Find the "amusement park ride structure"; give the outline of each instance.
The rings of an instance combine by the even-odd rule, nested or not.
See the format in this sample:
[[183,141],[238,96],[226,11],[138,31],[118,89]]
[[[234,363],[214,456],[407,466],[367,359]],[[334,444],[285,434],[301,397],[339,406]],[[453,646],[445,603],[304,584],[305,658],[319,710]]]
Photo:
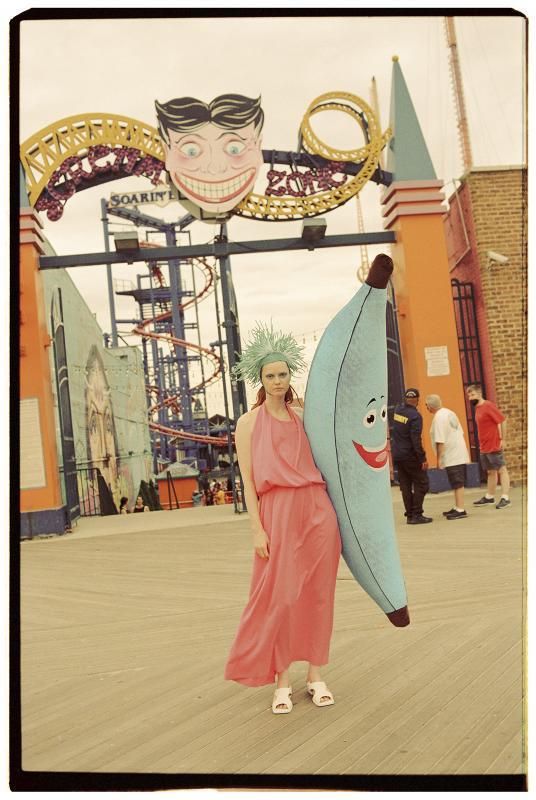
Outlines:
[[[393,82],[390,125],[398,132],[393,141],[390,128],[383,132],[371,106],[349,92],[330,92],[318,97],[308,106],[300,127],[297,152],[262,150],[262,160],[268,165],[266,194],[249,193],[230,213],[265,222],[304,221],[301,237],[231,241],[224,220],[220,220],[220,233],[211,244],[176,245],[175,233],[190,224],[184,218],[172,224],[144,217],[148,228],[164,234],[165,246],[140,246],[138,241],[126,250],[111,252],[106,238],[106,252],[56,256],[32,253],[28,271],[98,265],[107,265],[110,307],[113,303],[111,272],[113,264],[150,263],[149,275],[130,293],[139,304],[139,316],[132,321],[146,355],[146,381],[154,442],[159,441],[160,453],[169,456],[171,443],[181,440],[187,457],[194,458],[200,447],[212,443],[232,450],[232,428],[218,440],[208,434],[205,420],[193,420],[192,399],[199,408],[206,385],[224,375],[223,344],[227,349],[227,367],[230,372],[240,351],[238,316],[231,278],[230,255],[388,244],[404,275],[397,312],[391,302],[392,337],[388,334],[388,358],[394,359],[396,369],[389,371],[397,383],[387,391],[394,403],[402,394],[402,354],[405,377],[425,393],[432,383],[422,356],[423,348],[437,337],[452,360],[446,362],[443,393],[451,408],[463,415],[463,395],[443,222],[442,183],[437,179],[397,57],[393,57]],[[78,191],[131,175],[144,175],[157,187],[165,170],[165,152],[157,130],[148,124],[114,114],[90,114],[61,120],[35,134],[21,146],[21,161],[30,205],[53,220],[60,218],[70,197]],[[378,232],[325,235],[325,221],[311,220],[355,198],[368,180],[385,187],[382,197],[384,229]],[[336,111],[350,116],[361,130],[365,145],[348,150],[331,147],[313,132],[310,119],[324,111]],[[216,302],[219,360],[215,350],[189,341],[184,311],[210,294],[212,287]],[[247,409],[243,383],[231,381],[232,412],[226,408],[226,417],[236,419]],[[180,272],[198,268],[206,277],[202,290],[188,296]],[[188,368],[192,357],[210,362],[213,372],[191,387]],[[124,210],[119,215],[144,228],[140,211]],[[387,168],[382,167],[381,152],[389,142]],[[437,298],[433,319],[429,314],[431,292]],[[162,280],[164,263],[169,265],[169,287]],[[218,287],[221,291],[223,319],[219,319]],[[163,343],[170,347],[170,356],[163,356]],[[112,340],[117,336],[116,321],[112,323]],[[110,207],[102,215],[106,227]],[[423,251],[423,237],[429,246]]]
[[[174,462],[177,457],[176,439],[184,441],[185,448],[183,460],[187,462],[194,459],[199,466],[201,446],[213,445],[221,447],[227,444],[227,438],[210,436],[206,400],[206,388],[222,376],[221,358],[214,349],[202,346],[199,324],[198,304],[214,294],[217,277],[216,272],[206,258],[192,258],[185,261],[171,260],[167,263],[150,258],[151,252],[159,245],[147,240],[138,244],[147,252],[148,275],[137,275],[137,287],[116,290],[117,295],[133,297],[138,307],[137,319],[116,319],[114,302],[110,306],[113,340],[117,341],[117,323],[135,323],[132,333],[141,336],[150,428],[156,472],[158,464]],[[178,223],[168,223],[143,213],[137,208],[111,208],[102,200],[104,233],[107,249],[109,237],[108,215],[112,215],[165,236],[166,243],[172,246],[176,244],[176,231],[184,228],[190,217]],[[201,381],[192,387],[190,380],[190,365],[195,362],[200,365]],[[186,270],[190,272],[192,289],[185,289],[183,277]],[[186,331],[197,332],[197,342],[189,341]],[[203,285],[196,287],[196,272],[201,274]],[[189,310],[194,312],[193,320],[186,321],[185,313]],[[169,286],[164,273],[165,266],[169,271]]]
[[[229,412],[222,345],[227,344],[227,362],[230,370],[241,350],[236,301],[232,287],[230,257],[222,254],[211,265],[207,256],[168,259],[150,258],[159,251],[159,245],[148,241],[139,241],[139,249],[145,256],[149,274],[137,275],[137,287],[116,288],[115,294],[132,297],[138,305],[137,319],[118,319],[115,314],[115,303],[110,303],[113,342],[117,342],[117,324],[136,324],[132,332],[142,338],[143,358],[151,433],[155,466],[173,462],[177,457],[176,441],[181,441],[183,449],[181,461],[206,467],[207,446],[228,449],[229,461],[233,463],[231,427],[224,436],[210,435],[205,389],[221,379],[227,419]],[[164,234],[168,247],[174,247],[176,228],[184,229],[186,225],[164,222],[133,208],[111,207],[102,201],[106,247],[109,251],[108,214],[129,221],[137,226]],[[198,304],[209,297],[214,297],[218,329],[225,328],[224,338],[202,347],[199,323]],[[232,414],[235,419],[247,409],[244,386],[231,379]],[[190,367],[195,362],[200,365],[201,381],[191,386]],[[359,231],[361,252],[366,254],[365,242],[371,239],[364,232],[361,214]],[[218,285],[221,289],[224,313],[223,325],[219,319]],[[226,226],[222,224],[218,244],[226,245]],[[192,289],[184,289],[184,272],[190,272]],[[201,288],[196,287],[195,274],[200,272],[203,280]],[[194,311],[193,319],[185,321],[186,310]],[[188,331],[197,332],[197,342],[191,341]],[[301,245],[311,250],[311,245],[304,239]],[[164,273],[167,266],[169,273],[169,286]],[[347,244],[356,244],[353,236]],[[170,353],[163,353],[166,345]]]
[[[209,435],[205,388],[223,377],[224,399],[228,406],[222,345],[227,346],[227,364],[230,372],[240,352],[238,314],[231,276],[230,254],[358,245],[366,255],[366,244],[392,243],[396,239],[391,231],[365,233],[361,214],[357,234],[325,236],[312,240],[307,229],[300,238],[229,242],[225,221],[212,245],[191,245],[177,247],[176,231],[184,231],[195,218],[189,214],[172,224],[143,213],[135,206],[126,209],[100,200],[106,253],[66,257],[41,257],[41,269],[107,263],[112,345],[117,345],[117,323],[135,323],[134,331],[142,340],[150,422],[155,460],[169,463],[176,456],[176,441],[181,440],[185,460],[200,460],[200,451],[210,445],[228,448],[232,464],[232,433],[219,437]],[[355,197],[368,179],[388,187],[392,176],[379,166],[379,157],[391,133],[382,133],[372,109],[357,96],[344,92],[331,92],[317,98],[308,107],[301,123],[298,152],[264,150],[263,159],[270,167],[267,176],[269,184],[265,195],[250,193],[233,212],[244,217],[267,221],[307,219],[329,211]],[[163,155],[157,132],[142,123],[112,115],[92,115],[86,118],[61,120],[59,126],[39,133],[22,146],[22,161],[27,175],[30,199],[52,219],[58,219],[69,196],[95,180],[99,183],[129,174],[146,174],[155,184],[160,177]],[[338,111],[351,117],[363,131],[365,145],[349,150],[334,149],[315,135],[309,120],[324,111]],[[137,286],[116,293],[133,297],[139,306],[136,320],[116,320],[113,283],[111,273],[113,263],[144,261],[149,267],[148,275],[138,277]],[[166,245],[138,241],[138,246],[124,253],[110,251],[109,219],[111,215],[163,236]],[[218,286],[221,290],[223,321],[218,320],[219,340],[209,348],[201,345],[197,304],[213,293],[219,315]],[[226,416],[236,419],[247,410],[244,383],[230,380],[232,411],[226,408]],[[205,282],[200,290],[185,290],[182,274],[201,270]],[[189,366],[195,361],[201,365],[202,380],[192,387]],[[185,322],[185,311],[189,308],[195,312],[194,321]],[[75,161],[85,154],[90,170]],[[190,341],[188,330],[197,331],[197,342]],[[112,158],[108,174],[101,163]],[[165,282],[164,267],[168,266],[169,286]],[[280,167],[290,167],[290,174]],[[219,345],[219,356],[213,346]]]

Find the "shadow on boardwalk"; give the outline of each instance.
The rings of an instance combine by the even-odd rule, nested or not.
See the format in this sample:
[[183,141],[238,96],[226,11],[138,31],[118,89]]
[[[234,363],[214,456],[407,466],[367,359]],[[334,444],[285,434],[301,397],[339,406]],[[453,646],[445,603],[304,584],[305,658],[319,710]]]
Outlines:
[[427,496],[425,510],[435,521],[427,526],[405,526],[398,489],[392,490],[412,623],[407,629],[396,629],[356,584],[342,560],[339,571],[331,661],[323,673],[336,697],[336,705],[318,710],[305,695],[304,663],[292,666],[295,708],[289,716],[271,715],[271,687],[249,689],[222,679],[223,666],[247,596],[252,556],[247,515],[235,515],[231,506],[81,520],[73,534],[21,543],[22,685],[22,741],[24,770],[101,772],[361,775],[514,774],[525,772],[522,693],[524,492],[513,489],[511,509],[472,508],[481,490],[467,490],[469,519],[447,522],[440,513],[451,505],[451,494]]

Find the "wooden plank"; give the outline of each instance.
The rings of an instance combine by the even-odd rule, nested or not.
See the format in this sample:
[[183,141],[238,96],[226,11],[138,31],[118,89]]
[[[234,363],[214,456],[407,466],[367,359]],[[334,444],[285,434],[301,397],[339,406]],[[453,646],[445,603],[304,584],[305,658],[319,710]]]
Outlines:
[[[513,707],[501,709],[494,721],[494,725],[490,728],[473,753],[467,753],[456,769],[456,773],[467,773],[476,769],[477,774],[483,773],[496,762],[500,761],[499,757],[504,748],[509,748],[521,729],[522,719],[522,704],[518,701]],[[501,764],[498,771],[502,772],[503,768]]]
[[[444,767],[446,753],[463,741],[463,753],[476,748],[482,735],[482,728],[478,725],[491,709],[497,714],[497,707],[504,703],[509,705],[519,699],[521,690],[519,678],[516,674],[516,667],[519,662],[517,647],[512,647],[509,651],[500,654],[496,660],[490,660],[486,668],[479,674],[473,677],[462,690],[455,694],[451,699],[440,711],[430,715],[430,719],[418,730],[409,736],[400,752],[389,755],[389,772],[430,773],[439,762]],[[460,760],[460,751],[457,756],[457,764]],[[512,680],[512,686],[507,685],[508,680]]]
[[[295,749],[300,738],[307,741],[318,732],[322,732],[330,719],[343,712],[343,707],[335,706],[324,709],[317,709],[306,694],[304,676],[306,669],[305,663],[300,670],[300,679],[294,683],[294,708],[292,714],[285,717],[285,726],[282,730],[282,717],[265,714],[253,731],[249,731],[245,741],[238,733],[224,752],[214,745],[214,732],[207,731],[202,740],[198,740],[192,748],[191,763],[195,766],[207,758],[211,751],[215,752],[218,760],[214,770],[218,772],[218,767],[227,755],[232,759],[235,752],[242,751],[241,757],[247,765],[247,772],[251,769],[261,772],[266,766],[270,769],[287,753]],[[337,685],[341,674],[348,673],[349,668],[348,661],[338,660],[337,666],[331,665],[324,675],[331,685]],[[383,650],[375,655],[371,652],[366,663],[377,662],[383,665],[384,661],[394,663]],[[272,697],[273,689],[268,686],[264,691],[264,708],[269,709]],[[281,744],[282,751],[277,758],[271,755],[270,748],[275,744]],[[241,726],[242,714],[239,720],[233,719],[228,732],[231,736],[234,729]],[[380,680],[385,681],[389,680],[380,668],[377,672],[382,676]],[[255,761],[256,754],[261,754],[262,766]],[[370,665],[368,671],[372,677],[374,670]],[[298,673],[298,668],[293,668],[292,673]],[[421,632],[425,637],[427,632]]]
[[[498,710],[502,707],[513,708],[519,699],[519,688],[517,680],[507,688],[497,687],[499,696],[492,701],[487,708],[480,708],[480,716],[457,742],[451,742],[450,748],[446,745],[442,753],[437,754],[435,762],[423,767],[428,770],[427,774],[453,774],[467,757],[468,752],[473,752],[487,735],[490,730],[495,730]],[[499,756],[495,761],[499,761],[499,768],[495,771],[505,774],[514,774],[508,767],[506,759],[502,764]],[[517,760],[519,768],[523,760],[523,752],[520,746],[517,755]],[[471,772],[473,767],[471,759]],[[475,716],[474,710],[471,716]]]
[[486,768],[485,772],[492,774],[513,774],[526,773],[527,769],[527,748],[522,731],[518,730],[509,741],[498,755],[496,759]]
[[[294,760],[294,771],[307,772],[313,769],[321,752],[323,762],[333,768],[344,769],[353,763],[353,751],[360,752],[371,745],[374,739],[380,742],[389,734],[393,723],[399,722],[401,743],[395,748],[392,738],[388,741],[393,750],[389,750],[389,758],[396,757],[398,750],[406,750],[409,741],[422,728],[410,717],[422,700],[423,687],[429,682],[433,697],[437,693],[443,700],[445,693],[437,689],[437,675],[443,672],[446,653],[438,646],[440,632],[436,632],[436,637],[431,643],[438,658],[420,649],[412,648],[408,650],[411,658],[418,662],[420,668],[416,669],[416,664],[409,670],[405,659],[398,662],[399,678],[395,676],[386,691],[367,680],[365,685],[371,689],[371,697],[361,698],[358,707],[349,707],[346,716],[339,721],[340,731],[323,731],[316,742],[306,742],[302,750],[308,757],[300,762],[300,751],[293,752],[287,760],[290,769]],[[452,659],[470,648],[470,641],[462,635],[459,653],[452,651]],[[391,765],[383,771],[390,773],[396,772],[396,761],[391,770]],[[332,763],[331,758],[339,758],[339,765]],[[424,695],[426,706],[430,703],[428,696]],[[400,752],[400,758],[404,761],[404,755]],[[469,636],[474,640],[474,632]],[[407,681],[410,674],[411,682]]]
[[[343,561],[339,568],[330,663],[323,674],[336,695],[335,707],[316,709],[304,689],[305,663],[292,666],[295,707],[291,715],[275,716],[269,712],[273,687],[250,689],[223,680],[223,667],[248,593],[252,557],[248,518],[224,507],[152,514],[145,531],[138,517],[84,522],[74,535],[21,543],[23,766],[30,770],[263,773],[410,773],[418,769],[424,774],[485,772],[510,773],[525,769],[520,708],[522,664],[524,556],[521,491],[512,490],[513,506],[505,512],[469,508],[470,519],[451,524],[438,516],[451,497],[427,497],[427,509],[436,519],[423,530],[400,524],[398,531],[412,618],[409,628],[396,630],[354,581]],[[394,490],[395,508],[400,516],[399,491]]]
[[[471,670],[480,668],[475,658],[479,647],[484,642],[483,656],[502,644],[499,640],[489,639],[494,625],[479,618],[464,628],[452,625],[439,628],[430,652],[408,647],[404,657],[395,664],[399,679],[395,675],[383,695],[375,693],[365,701],[358,717],[350,713],[343,729],[348,743],[342,748],[338,742],[341,732],[333,738],[333,745],[323,753],[322,766],[313,770],[315,760],[310,758],[300,765],[300,770],[341,773],[347,772],[368,773],[378,766],[388,753],[395,753],[422,724],[437,705],[443,703],[451,691],[457,691],[459,684]],[[501,625],[501,635],[507,634],[509,623]]]

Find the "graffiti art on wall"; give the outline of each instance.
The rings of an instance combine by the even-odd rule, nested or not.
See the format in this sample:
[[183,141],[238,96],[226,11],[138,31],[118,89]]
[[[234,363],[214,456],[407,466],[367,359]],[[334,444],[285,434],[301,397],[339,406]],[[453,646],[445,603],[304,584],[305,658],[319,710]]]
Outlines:
[[110,389],[107,378],[102,358],[97,348],[94,344],[90,350],[86,366],[85,387],[85,403],[86,413],[88,462],[93,466],[99,468],[113,496],[117,496],[119,492],[118,457],[117,437]]
[[[126,495],[133,504],[141,480],[148,481],[153,474],[142,356],[138,347],[104,348],[102,330],[66,270],[47,270],[42,273],[46,300],[50,304],[59,287],[62,294],[73,433],[78,478],[80,503],[83,513],[98,513],[99,491],[96,473],[97,468],[111,492],[114,503],[118,507],[121,496]],[[62,430],[58,418],[57,423],[58,449],[61,455]],[[54,357],[50,353],[50,369],[55,370]]]

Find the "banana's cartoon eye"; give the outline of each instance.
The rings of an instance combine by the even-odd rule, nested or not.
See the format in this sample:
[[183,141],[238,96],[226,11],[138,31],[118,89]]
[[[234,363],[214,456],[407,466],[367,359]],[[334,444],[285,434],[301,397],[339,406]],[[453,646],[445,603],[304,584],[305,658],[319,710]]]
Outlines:
[[377,411],[374,407],[373,409],[369,409],[363,419],[363,425],[368,428],[372,427],[376,423],[377,415]]
[[385,404],[381,407],[380,412],[380,416],[383,422],[384,421],[387,419],[387,405]]

